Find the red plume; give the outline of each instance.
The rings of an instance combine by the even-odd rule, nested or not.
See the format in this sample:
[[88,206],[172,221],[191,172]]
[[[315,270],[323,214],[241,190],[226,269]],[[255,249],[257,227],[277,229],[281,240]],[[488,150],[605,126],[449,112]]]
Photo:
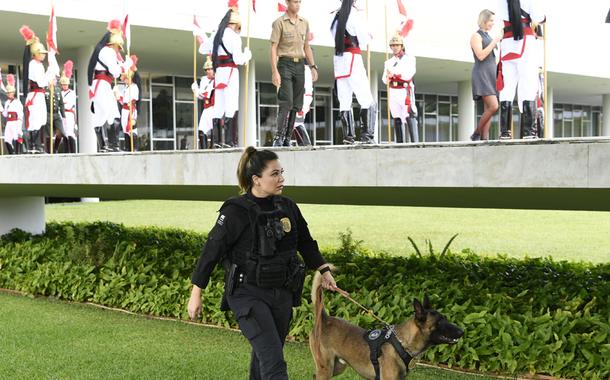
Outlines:
[[285,12],[287,11],[287,7],[279,2],[278,3],[278,12]]
[[399,13],[406,17],[407,17],[407,13],[405,8],[401,0],[397,0],[398,7],[399,11]]
[[412,29],[413,27],[413,23],[414,23],[413,19],[408,19],[404,24],[401,31],[400,30],[400,34],[403,38],[407,36]]
[[114,30],[120,30],[121,28],[121,21],[117,19],[113,19],[115,20],[112,20],[108,23],[107,30],[111,31]]
[[35,38],[36,37],[34,32],[33,31],[29,26],[25,25],[23,25],[19,30],[25,41],[28,42]]
[[67,78],[71,78],[73,73],[73,61],[69,60],[64,63],[64,74]]
[[238,5],[238,0],[229,0],[228,2],[228,6],[229,8],[233,8],[238,9],[239,3]]
[[7,77],[7,83],[10,87],[11,86],[15,87],[15,82],[16,84],[15,77],[13,74],[8,74]]

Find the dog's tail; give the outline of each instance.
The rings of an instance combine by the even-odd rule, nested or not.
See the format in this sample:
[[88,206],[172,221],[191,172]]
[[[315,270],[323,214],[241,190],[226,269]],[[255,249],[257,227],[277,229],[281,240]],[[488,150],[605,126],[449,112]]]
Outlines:
[[[317,270],[312,281],[311,296],[314,314],[314,326],[311,334],[313,342],[312,344],[316,358],[318,363],[320,363],[322,359],[320,348],[320,341],[322,334],[322,326],[327,317],[327,315],[324,309],[323,299],[322,276]],[[330,265],[331,270],[335,270],[334,266]]]

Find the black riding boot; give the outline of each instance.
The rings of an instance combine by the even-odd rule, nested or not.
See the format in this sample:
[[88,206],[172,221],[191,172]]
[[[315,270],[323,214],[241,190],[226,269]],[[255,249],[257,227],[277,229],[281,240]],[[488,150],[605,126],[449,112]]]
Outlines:
[[15,154],[15,150],[13,148],[12,144],[8,143],[10,142],[5,142],[6,151],[8,152],[8,155],[12,155]]
[[418,143],[419,141],[418,128],[418,121],[416,117],[412,116],[407,118],[407,122],[409,135],[411,144],[412,143]]
[[365,144],[375,144],[374,135],[376,116],[376,105],[372,104],[368,109],[361,109],[360,115],[361,123],[361,142]]
[[351,110],[349,111],[340,111],[340,117],[343,129],[343,144],[354,144],[355,129],[353,115]]
[[291,144],[291,140],[295,122],[296,118],[296,114],[297,112],[293,110],[291,110],[288,115],[288,117],[286,121],[286,133],[284,137],[283,144],[283,146],[290,146]]
[[121,125],[120,120],[121,119],[117,118],[113,122],[111,131],[113,135],[112,134],[112,139],[111,150],[114,152],[119,152],[121,151],[120,146],[120,136],[122,132],[122,128]]
[[73,137],[69,137],[68,140],[68,153],[76,153],[76,139]]
[[305,127],[302,123],[297,126],[295,126],[294,132],[296,140],[298,146],[310,146],[312,145],[311,140]]
[[398,143],[404,143],[404,131],[402,123],[402,120],[399,118],[394,118],[393,120],[393,124],[395,135],[395,142]]
[[207,148],[208,144],[207,142],[207,138],[206,134],[202,131],[198,131],[198,149],[202,150]]
[[224,120],[224,124],[223,128],[224,132],[224,142],[222,145],[223,148],[229,148],[233,147],[234,136],[233,123],[233,118],[225,117]]
[[222,130],[221,119],[215,118],[213,120],[212,138],[213,142],[213,147],[214,149],[221,148],[222,146]]
[[98,152],[103,152],[107,151],[107,146],[106,141],[104,137],[103,130],[104,126],[100,126],[94,128],[97,139],[97,144]]
[[534,116],[535,116],[535,101],[523,101],[523,112],[521,116],[521,133],[523,139],[533,139],[537,137],[537,133],[536,128]]
[[500,140],[512,139],[512,101],[501,101],[500,104]]
[[276,121],[277,127],[272,146],[279,147],[284,145],[284,142],[287,136],[288,130],[288,118],[291,111],[289,110],[284,110],[280,109],[277,116]]

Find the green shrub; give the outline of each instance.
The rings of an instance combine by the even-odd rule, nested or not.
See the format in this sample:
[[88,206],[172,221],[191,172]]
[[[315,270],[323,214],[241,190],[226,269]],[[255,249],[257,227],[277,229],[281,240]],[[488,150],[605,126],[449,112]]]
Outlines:
[[[336,277],[340,286],[386,321],[396,323],[412,316],[411,300],[427,293],[436,308],[467,332],[455,346],[443,346],[430,350],[425,357],[429,360],[469,369],[514,374],[530,372],[571,378],[608,379],[610,375],[610,264],[599,265],[527,258],[520,260],[503,257],[480,257],[467,250],[456,254],[445,248],[439,255],[428,242],[428,252],[402,257],[371,253],[348,232],[340,236],[342,246],[323,255],[339,267]],[[69,224],[50,223],[44,236],[32,236],[16,230],[0,239],[0,287],[78,302],[88,301],[141,313],[187,319],[186,307],[190,291],[190,276],[205,241],[204,235],[179,230],[154,228],[129,228],[111,223]],[[203,322],[236,328],[231,314],[220,311],[219,302],[223,289],[221,269],[216,268],[210,285],[204,290]],[[365,327],[375,327],[375,321],[345,299],[326,292],[326,306],[330,313]],[[297,340],[305,340],[312,326],[311,306],[307,300],[311,281],[310,273],[303,294],[305,302],[296,309],[290,335]]]

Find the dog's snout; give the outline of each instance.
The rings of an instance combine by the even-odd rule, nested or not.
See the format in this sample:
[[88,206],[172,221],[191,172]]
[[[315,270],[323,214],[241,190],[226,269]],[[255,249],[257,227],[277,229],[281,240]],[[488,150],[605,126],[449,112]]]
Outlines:
[[461,338],[464,334],[464,330],[458,327],[457,326],[456,331],[457,338]]

